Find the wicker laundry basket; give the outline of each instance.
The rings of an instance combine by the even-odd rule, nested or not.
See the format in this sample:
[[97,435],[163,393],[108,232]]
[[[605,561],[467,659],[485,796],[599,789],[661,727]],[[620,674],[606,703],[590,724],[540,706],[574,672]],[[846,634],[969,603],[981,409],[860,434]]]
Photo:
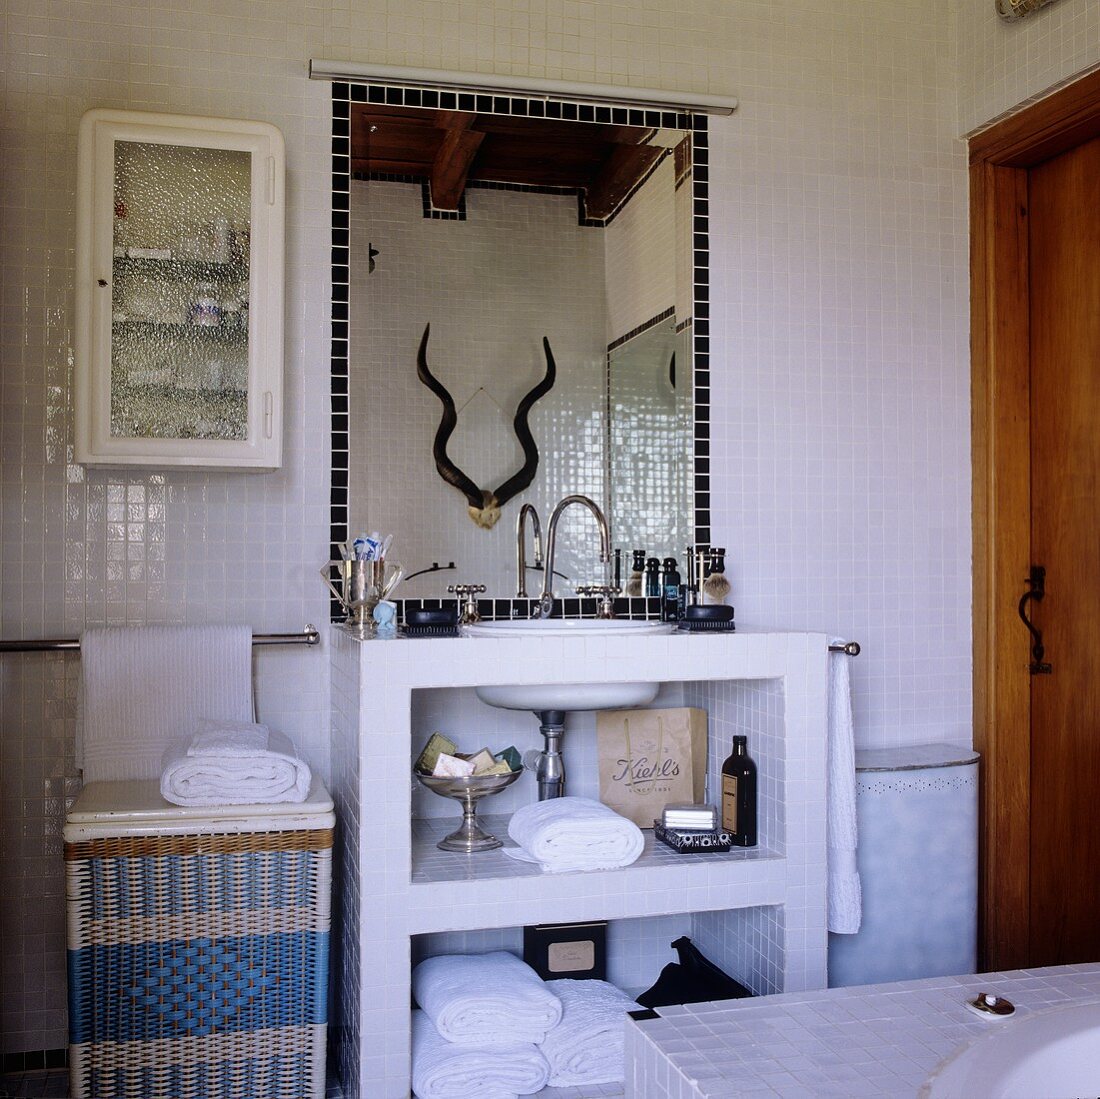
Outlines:
[[73,1099],[317,1099],[324,1097],[333,812],[331,799],[316,780],[306,803],[294,805],[183,808],[165,805],[154,781],[89,783],[69,814],[64,834],[67,883],[70,1086]]

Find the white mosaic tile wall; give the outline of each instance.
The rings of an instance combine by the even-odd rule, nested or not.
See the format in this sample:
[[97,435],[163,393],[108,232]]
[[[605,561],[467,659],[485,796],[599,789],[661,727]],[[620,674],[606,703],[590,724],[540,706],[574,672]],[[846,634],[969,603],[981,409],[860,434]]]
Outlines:
[[360,949],[362,897],[360,859],[370,856],[369,842],[364,852],[361,830],[362,815],[359,754],[357,750],[361,680],[356,643],[337,629],[331,635],[334,650],[331,661],[332,765],[331,791],[337,816],[333,870],[334,894],[331,971],[333,975],[333,1011],[330,1022],[335,1031],[336,1070],[349,1098],[359,1094],[360,1063],[356,1054],[358,1042],[348,1039],[349,1033],[357,1035],[359,1022],[355,1008],[360,1000],[362,980],[370,980],[370,974],[361,974],[362,953]]
[[[729,545],[741,620],[808,625],[852,635],[866,646],[854,669],[859,738],[865,746],[969,737],[969,573],[964,171],[958,133],[1098,60],[1098,13],[1092,0],[1060,0],[1017,29],[996,27],[991,3],[915,5],[895,0],[840,7],[809,0],[642,5],[630,0],[584,4],[479,0],[454,8],[423,0],[276,0],[231,12],[155,1],[91,7],[79,0],[9,0],[0,19],[5,78],[0,398],[0,628],[5,638],[71,633],[88,622],[229,621],[243,616],[259,629],[285,630],[326,615],[315,567],[327,556],[328,87],[305,80],[306,59],[315,56],[738,94],[738,115],[712,125],[715,536]],[[78,116],[94,105],[267,119],[285,132],[289,173],[285,469],[269,476],[83,473],[70,464],[74,153]],[[23,920],[9,903],[1,915],[0,1024],[4,1053],[64,1044],[63,938],[40,918],[59,906],[58,833],[72,773],[72,659],[0,658],[0,809],[3,815],[0,888],[36,918]],[[278,717],[322,765],[327,677],[312,653],[293,652],[274,676],[260,669],[259,700],[277,679],[286,683]],[[963,118],[950,13],[957,10]]]
[[1092,0],[1060,0],[1019,21],[1005,22],[996,15],[993,1],[954,5],[958,51],[959,133],[969,133],[1030,100],[1039,97],[1100,64],[1100,7]]
[[[400,590],[403,597],[439,596],[447,583],[486,583],[491,597],[515,596],[516,518],[521,502],[534,502],[545,525],[558,499],[573,491],[604,501],[605,302],[603,229],[579,226],[576,196],[475,188],[466,190],[467,220],[424,219],[420,184],[373,182],[352,184],[353,228],[351,310],[351,528],[397,532],[393,551],[410,572],[454,560],[457,571],[412,580]],[[511,426],[518,402],[546,373],[542,336],[549,338],[557,369],[555,387],[533,406],[528,420],[541,455],[536,481],[514,499],[492,531],[479,528],[468,518],[466,498],[438,476],[431,452],[443,406],[416,376],[416,354],[425,324],[431,322],[427,364],[455,400],[459,423],[447,446],[450,458],[482,488],[496,489],[522,467],[525,458]],[[573,584],[598,582],[595,522],[577,508],[563,516],[555,568],[572,582],[558,581],[558,594],[573,594]],[[366,240],[379,250],[373,275],[366,272]],[[528,591],[539,588],[542,574],[528,573]]]
[[[650,176],[605,230],[607,278],[607,344],[614,341],[677,304],[678,243],[690,235],[691,220],[680,216],[675,189],[674,156],[670,154],[663,159]],[[690,316],[690,309],[676,317],[678,321]]]

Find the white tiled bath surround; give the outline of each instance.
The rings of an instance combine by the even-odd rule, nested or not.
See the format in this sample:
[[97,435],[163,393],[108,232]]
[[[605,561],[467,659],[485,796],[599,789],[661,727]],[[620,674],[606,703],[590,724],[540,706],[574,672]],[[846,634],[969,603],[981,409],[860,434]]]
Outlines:
[[[958,135],[1100,61],[1100,12],[1093,0],[1061,0],[1015,26],[1002,25],[989,2],[866,0],[847,6],[765,0],[570,3],[480,0],[454,7],[427,0],[277,0],[238,8],[195,3],[9,0],[0,19],[5,87],[0,247],[0,631],[5,638],[73,634],[86,623],[248,620],[258,629],[289,630],[327,613],[315,570],[327,555],[328,88],[304,79],[310,55],[739,95],[739,114],[711,126],[715,531],[728,545],[741,619],[848,632],[866,646],[854,667],[858,736],[863,746],[967,737],[969,688],[965,178]],[[278,124],[288,141],[287,425],[284,471],[267,476],[84,472],[72,465],[71,348],[76,126],[93,105],[255,118]],[[0,888],[10,900],[0,912],[0,1042],[3,1052],[55,1048],[66,1041],[59,829],[73,784],[74,657],[0,657]],[[260,708],[324,768],[328,663],[320,653],[266,651],[258,665]]]
[[957,1048],[992,1032],[1000,1023],[979,1018],[964,1006],[980,992],[1010,999],[1020,1019],[1043,1010],[1094,1001],[1100,996],[1100,965],[1088,964],[962,977],[948,977],[781,995],[762,1002],[748,1000],[659,1008],[660,1018],[627,1024],[627,1099],[728,1099],[732,1096],[783,1097],[790,1099],[915,1099],[928,1076]]

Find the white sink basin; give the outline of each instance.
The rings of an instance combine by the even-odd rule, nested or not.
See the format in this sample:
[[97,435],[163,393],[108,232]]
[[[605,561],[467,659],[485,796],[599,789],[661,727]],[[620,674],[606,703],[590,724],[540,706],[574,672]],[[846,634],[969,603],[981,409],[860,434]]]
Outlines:
[[625,708],[646,705],[656,697],[660,685],[655,682],[634,682],[628,683],[508,685],[480,686],[474,690],[478,698],[489,705],[501,708],[539,712],[547,710],[570,711]]
[[464,627],[465,633],[472,637],[555,637],[568,638],[577,636],[630,634],[634,635],[665,634],[673,632],[675,626],[670,623],[632,619],[514,619],[482,622]]

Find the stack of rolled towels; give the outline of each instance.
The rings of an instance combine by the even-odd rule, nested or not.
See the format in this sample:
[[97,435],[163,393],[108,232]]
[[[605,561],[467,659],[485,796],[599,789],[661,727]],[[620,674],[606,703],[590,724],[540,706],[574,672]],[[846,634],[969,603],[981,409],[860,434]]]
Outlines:
[[507,831],[518,847],[505,847],[505,853],[519,860],[537,863],[545,872],[556,872],[613,869],[630,865],[642,854],[645,838],[637,825],[601,803],[589,798],[565,796],[525,805],[513,813]]
[[412,990],[420,1010],[414,1011],[412,1021],[413,1091],[418,1099],[512,1099],[540,1091],[544,1086],[581,1086],[623,1081],[625,1014],[639,1005],[606,981],[542,981],[532,968],[510,953],[501,951],[480,955],[446,955],[428,959],[413,969]]
[[193,736],[169,746],[164,753],[160,783],[161,796],[170,803],[185,806],[285,803],[301,803],[307,798],[311,780],[310,768],[298,755],[293,743],[286,735],[260,724],[221,720],[200,720]]

